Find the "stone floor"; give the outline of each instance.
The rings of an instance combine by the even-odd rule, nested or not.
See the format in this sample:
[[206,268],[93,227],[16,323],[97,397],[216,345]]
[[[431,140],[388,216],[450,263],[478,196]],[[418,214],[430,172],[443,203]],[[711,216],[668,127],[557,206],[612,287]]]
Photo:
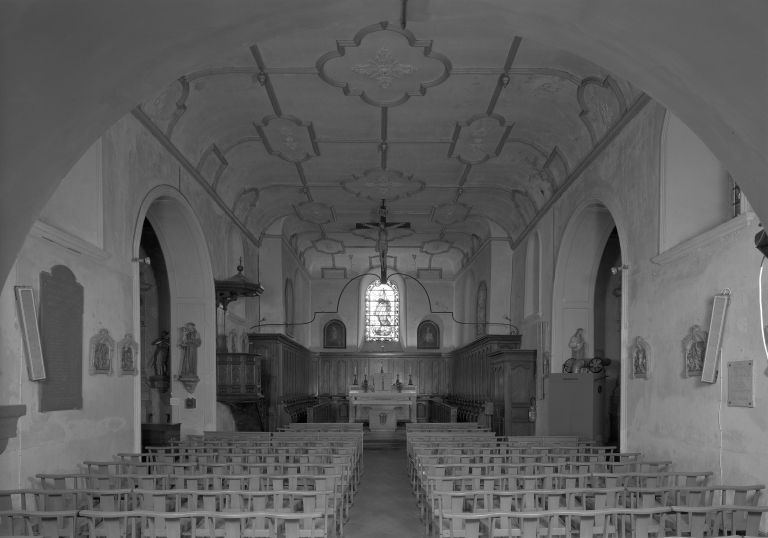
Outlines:
[[344,527],[345,538],[387,538],[391,537],[420,538],[424,536],[424,528],[419,517],[419,510],[415,502],[416,497],[411,493],[411,486],[406,471],[406,455],[405,446],[394,449],[366,449],[364,453],[364,472],[360,486],[350,513],[350,519]]

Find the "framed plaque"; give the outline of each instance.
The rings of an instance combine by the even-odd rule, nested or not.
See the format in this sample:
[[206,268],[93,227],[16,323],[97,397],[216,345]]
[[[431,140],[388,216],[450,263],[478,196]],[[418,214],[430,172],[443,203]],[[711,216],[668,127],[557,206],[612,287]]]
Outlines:
[[46,375],[42,351],[42,347],[33,290],[30,286],[19,286],[15,288],[19,316],[19,320],[23,341],[29,379],[33,381],[46,380]]

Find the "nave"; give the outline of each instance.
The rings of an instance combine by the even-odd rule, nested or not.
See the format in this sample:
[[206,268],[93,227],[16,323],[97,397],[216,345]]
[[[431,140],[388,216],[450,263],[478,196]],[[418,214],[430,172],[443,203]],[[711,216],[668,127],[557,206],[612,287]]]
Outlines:
[[673,461],[645,460],[640,453],[617,452],[614,447],[595,446],[595,442],[567,436],[501,437],[472,423],[408,424],[406,449],[372,449],[364,459],[362,424],[296,424],[277,433],[208,432],[138,454],[120,453],[110,461],[83,461],[81,473],[38,473],[36,489],[0,491],[0,536],[106,537],[260,537],[269,538],[340,537],[359,538],[435,536],[456,538],[625,537],[665,537],[756,536],[766,507],[757,505],[764,485],[731,486],[710,484],[713,471],[676,470]]

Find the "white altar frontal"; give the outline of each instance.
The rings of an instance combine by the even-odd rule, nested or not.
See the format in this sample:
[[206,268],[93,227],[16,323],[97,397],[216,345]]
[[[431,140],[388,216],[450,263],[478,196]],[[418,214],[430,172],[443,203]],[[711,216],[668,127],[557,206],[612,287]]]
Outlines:
[[418,392],[416,385],[403,385],[399,393],[393,383],[393,375],[389,373],[376,373],[371,375],[367,391],[360,385],[352,385],[349,389],[349,422],[367,421],[371,431],[395,431],[398,421],[405,422],[416,422],[416,401]]

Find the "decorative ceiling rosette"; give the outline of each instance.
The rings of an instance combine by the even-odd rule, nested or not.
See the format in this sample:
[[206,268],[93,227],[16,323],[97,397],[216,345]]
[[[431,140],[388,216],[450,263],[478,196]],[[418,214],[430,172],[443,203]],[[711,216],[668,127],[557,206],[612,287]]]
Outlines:
[[436,222],[442,225],[448,225],[463,221],[467,216],[472,208],[466,204],[460,203],[450,203],[437,206],[433,206],[430,217],[430,221]]
[[452,140],[448,153],[448,157],[453,157],[463,164],[482,164],[492,157],[497,157],[501,151],[514,125],[505,125],[506,121],[502,116],[495,114],[479,114],[464,122],[457,122],[453,133]]
[[329,84],[342,88],[346,96],[358,96],[367,103],[375,106],[388,107],[400,105],[413,96],[423,96],[429,87],[439,85],[447,79],[452,68],[448,58],[431,50],[432,40],[419,40],[409,31],[384,21],[364,28],[350,40],[337,40],[337,49],[327,53],[318,59],[316,66],[319,76]]
[[331,255],[336,254],[341,254],[345,253],[345,246],[343,242],[328,238],[324,233],[322,233],[320,239],[311,241],[313,246],[318,252]]
[[320,156],[320,151],[316,139],[314,130],[311,122],[304,122],[292,116],[287,115],[280,117],[269,115],[262,120],[263,126],[254,123],[254,125],[268,153],[289,162],[304,162],[315,156]]
[[360,176],[353,174],[353,179],[340,182],[341,187],[348,192],[376,201],[392,201],[404,197],[408,197],[423,190],[426,186],[424,182],[418,180],[414,180],[412,175],[405,175],[398,170],[390,169],[373,168],[367,170]]
[[434,255],[446,253],[452,248],[453,243],[442,239],[427,241],[422,243],[420,251],[426,254]]
[[333,206],[331,206],[321,202],[302,202],[293,206],[300,220],[320,225],[329,223],[337,220]]

